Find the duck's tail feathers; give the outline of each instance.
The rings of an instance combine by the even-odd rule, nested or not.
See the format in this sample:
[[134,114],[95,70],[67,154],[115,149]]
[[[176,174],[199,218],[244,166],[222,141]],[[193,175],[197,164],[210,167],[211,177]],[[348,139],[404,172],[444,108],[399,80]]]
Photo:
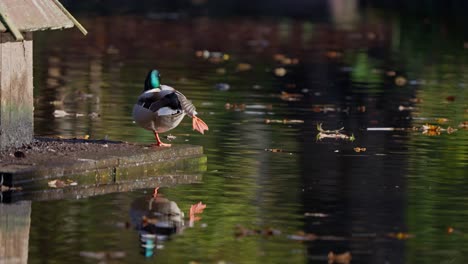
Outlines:
[[193,130],[195,130],[201,133],[202,134],[204,134],[204,131],[209,129],[206,123],[202,120],[196,116],[193,116],[192,118],[192,122]]

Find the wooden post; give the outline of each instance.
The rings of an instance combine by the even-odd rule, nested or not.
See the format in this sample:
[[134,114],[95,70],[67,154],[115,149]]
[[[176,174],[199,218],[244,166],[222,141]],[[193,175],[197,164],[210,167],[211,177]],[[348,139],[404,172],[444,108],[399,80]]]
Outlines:
[[32,62],[33,58],[32,53],[32,33],[25,33],[23,41],[16,41],[14,37],[9,33],[0,33],[0,130],[0,149],[16,146],[31,142],[33,137],[33,75]]
[[23,201],[13,204],[0,204],[0,263],[27,263],[29,248],[28,249],[31,218],[30,219],[31,209],[31,201]]

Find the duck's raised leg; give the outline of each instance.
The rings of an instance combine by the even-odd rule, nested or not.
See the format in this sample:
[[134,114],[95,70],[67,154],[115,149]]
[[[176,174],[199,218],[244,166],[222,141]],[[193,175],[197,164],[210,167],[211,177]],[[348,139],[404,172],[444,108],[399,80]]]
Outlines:
[[155,138],[157,142],[158,143],[154,144],[155,146],[162,147],[171,147],[171,144],[167,144],[162,142],[161,141],[159,137],[158,132],[154,131],[153,130],[155,137]]
[[195,130],[201,133],[202,134],[204,134],[204,131],[209,129],[205,122],[196,116],[194,115],[192,118],[192,122],[193,130]]

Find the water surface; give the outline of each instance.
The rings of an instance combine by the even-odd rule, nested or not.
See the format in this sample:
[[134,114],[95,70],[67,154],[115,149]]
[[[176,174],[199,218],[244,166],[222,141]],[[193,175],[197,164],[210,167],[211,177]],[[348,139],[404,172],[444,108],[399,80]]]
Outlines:
[[[208,158],[208,168],[201,183],[160,189],[166,198],[174,202],[187,214],[190,205],[200,201],[207,204],[201,220],[165,241],[152,257],[144,258],[130,213],[135,202],[150,196],[153,187],[128,193],[119,193],[83,199],[32,203],[32,216],[29,243],[29,263],[97,263],[96,259],[84,256],[82,252],[124,252],[124,257],[110,260],[117,263],[326,263],[328,252],[352,254],[352,263],[465,263],[468,243],[466,221],[468,206],[466,200],[468,133],[458,125],[467,120],[467,43],[442,23],[381,14],[368,11],[355,23],[344,25],[338,20],[328,23],[302,19],[247,18],[243,17],[217,18],[198,17],[175,20],[160,20],[143,16],[118,16],[82,18],[82,23],[92,30],[86,39],[74,30],[40,34],[35,38],[35,134],[49,136],[105,138],[150,144],[154,140],[152,134],[133,124],[130,113],[148,70],[155,67],[161,71],[163,83],[177,88],[191,99],[210,128],[206,136],[192,132],[188,118],[170,134],[177,137],[171,144],[201,144]],[[328,130],[343,128],[342,134],[356,139],[317,139],[317,124]],[[226,55],[220,59],[201,57],[203,50],[221,52]],[[73,115],[54,118],[55,110],[63,110]],[[258,231],[262,234],[239,234],[239,229]],[[368,128],[396,128],[389,131],[368,131]],[[229,83],[229,90],[215,88],[220,83]],[[421,130],[426,123],[440,128]],[[448,127],[459,130],[447,132]],[[367,150],[355,152],[357,147]]]

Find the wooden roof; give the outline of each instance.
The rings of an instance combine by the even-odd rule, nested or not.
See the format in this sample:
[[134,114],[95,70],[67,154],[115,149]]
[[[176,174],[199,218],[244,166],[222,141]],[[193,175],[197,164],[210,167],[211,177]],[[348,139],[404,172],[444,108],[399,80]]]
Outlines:
[[0,0],[0,32],[10,31],[18,41],[23,38],[20,32],[26,32],[42,30],[51,30],[69,28],[73,27],[75,25],[86,35],[86,31],[60,3],[58,0]]

